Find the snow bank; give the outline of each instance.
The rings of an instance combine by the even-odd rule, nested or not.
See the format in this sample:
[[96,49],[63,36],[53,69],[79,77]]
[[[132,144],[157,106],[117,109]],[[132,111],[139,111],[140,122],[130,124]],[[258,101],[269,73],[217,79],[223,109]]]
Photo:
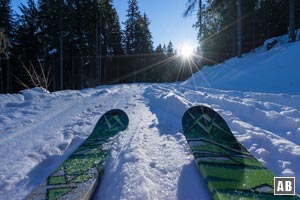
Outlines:
[[[247,91],[251,91],[273,93],[277,93],[300,94],[300,80],[299,76],[300,72],[300,62],[299,58],[300,52],[300,42],[290,43],[286,43],[287,39],[286,35],[281,37],[275,38],[266,41],[265,45],[255,50],[255,52],[244,55],[243,58],[233,58],[228,60],[223,63],[210,67],[205,67],[186,81],[181,84],[184,86],[194,88],[201,86],[205,87],[229,90]],[[273,48],[268,51],[266,48],[267,43],[269,43],[275,39],[279,41]]]

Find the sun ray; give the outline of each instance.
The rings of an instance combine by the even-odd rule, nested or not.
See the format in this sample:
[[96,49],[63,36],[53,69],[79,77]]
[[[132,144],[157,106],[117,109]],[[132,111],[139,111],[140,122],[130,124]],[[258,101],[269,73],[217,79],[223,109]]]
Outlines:
[[179,48],[179,55],[183,57],[183,59],[187,59],[191,58],[191,57],[193,54],[193,46],[187,43],[183,43]]
[[[120,77],[118,77],[118,81],[121,82],[124,80],[125,80],[130,77],[135,76],[137,74],[142,73],[148,70],[157,66],[167,64],[176,59],[177,56],[175,55],[172,56],[167,58],[150,65],[146,66],[141,69],[138,69],[137,71],[124,75]],[[115,79],[110,81],[109,80],[108,84],[112,84],[117,80]],[[139,56],[146,56],[151,54],[139,54]],[[128,57],[128,55],[124,56],[120,56],[123,57]],[[136,55],[131,55],[134,56],[138,56]]]

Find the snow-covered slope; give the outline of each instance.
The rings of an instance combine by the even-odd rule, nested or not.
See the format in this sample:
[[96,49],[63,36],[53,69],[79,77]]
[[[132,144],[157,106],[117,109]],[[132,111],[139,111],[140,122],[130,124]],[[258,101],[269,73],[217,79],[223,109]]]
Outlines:
[[[300,51],[300,42],[291,43],[287,43],[287,36],[283,36],[281,37],[269,39],[265,44],[251,53],[247,54],[242,58],[233,58],[226,61],[225,62],[212,67],[206,67],[186,81],[182,85],[195,87],[200,86],[230,90],[249,91],[279,93],[300,94],[300,80],[299,76],[300,72],[300,59],[299,55]],[[271,50],[267,51],[266,48],[267,44],[276,39],[279,41]]]
[[[200,71],[187,81],[183,83],[165,84],[129,84],[109,86],[105,86],[77,91],[64,91],[49,93],[37,88],[33,90],[26,90],[19,94],[5,94],[0,96],[0,199],[23,199],[35,187],[47,177],[57,166],[80,145],[89,134],[102,114],[113,108],[123,109],[129,116],[129,128],[120,134],[112,140],[110,153],[106,163],[106,170],[102,184],[97,190],[94,199],[210,199],[206,185],[194,161],[182,131],[181,124],[181,118],[186,109],[194,105],[204,104],[210,106],[222,115],[237,138],[246,148],[277,176],[296,176],[296,192],[300,194],[300,94],[299,83],[297,79],[291,79],[291,83],[298,87],[281,87],[277,83],[259,86],[256,82],[243,81],[247,77],[257,77],[250,80],[260,80],[259,74],[263,74],[264,83],[270,83],[278,71],[290,66],[291,70],[287,71],[292,78],[300,74],[296,66],[291,64],[296,63],[296,56],[291,58],[291,53],[300,54],[299,44],[280,44],[270,51],[260,49],[242,59],[233,59],[220,66]],[[225,88],[237,90],[224,90],[209,88],[213,85],[217,88],[218,84]],[[221,84],[222,74],[231,81]],[[204,74],[210,85],[207,85],[200,80]],[[271,72],[272,76],[266,76],[266,71]],[[231,72],[226,71],[229,62]],[[252,69],[246,67],[260,65]],[[254,91],[264,91],[269,93],[259,93]],[[284,66],[277,68],[279,62]],[[237,66],[233,63],[243,63]],[[237,75],[237,81],[232,77]],[[214,75],[219,78],[213,80]]]

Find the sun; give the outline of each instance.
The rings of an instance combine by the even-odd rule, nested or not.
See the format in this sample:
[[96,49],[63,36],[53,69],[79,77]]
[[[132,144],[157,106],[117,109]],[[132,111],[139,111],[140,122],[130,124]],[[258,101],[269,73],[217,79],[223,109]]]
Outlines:
[[181,56],[185,59],[186,59],[190,58],[193,54],[193,47],[191,45],[187,44],[183,44],[180,49],[180,52],[179,52]]

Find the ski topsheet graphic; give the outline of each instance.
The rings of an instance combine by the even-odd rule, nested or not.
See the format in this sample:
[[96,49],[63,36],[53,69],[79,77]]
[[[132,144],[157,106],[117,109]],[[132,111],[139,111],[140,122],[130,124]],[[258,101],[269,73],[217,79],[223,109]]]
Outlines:
[[182,123],[184,134],[189,144],[198,166],[201,172],[202,173],[214,200],[221,199],[221,200],[234,199],[299,199],[295,196],[274,196],[274,191],[273,184],[274,175],[254,157],[239,143],[231,132],[228,126],[222,117],[212,109],[204,106],[195,106],[186,111],[182,119]]
[[109,138],[114,136],[121,131],[125,130],[127,128],[129,121],[128,116],[122,110],[114,109],[107,112],[100,118],[91,134],[56,170],[40,185],[26,198],[29,200],[45,199],[49,200],[64,199],[81,200],[90,199],[96,187],[101,180],[104,170],[104,162],[107,151],[102,148],[103,144],[106,143]]

